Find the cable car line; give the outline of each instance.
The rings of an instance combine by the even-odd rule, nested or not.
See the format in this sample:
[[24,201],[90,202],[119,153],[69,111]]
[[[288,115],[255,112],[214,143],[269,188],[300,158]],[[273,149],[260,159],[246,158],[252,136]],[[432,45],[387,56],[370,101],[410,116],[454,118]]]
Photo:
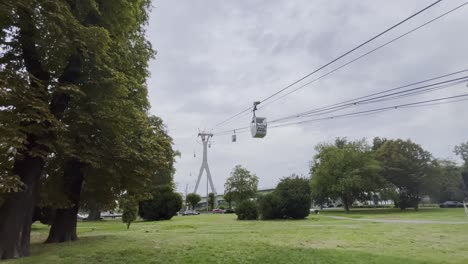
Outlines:
[[[448,101],[444,102],[439,102],[444,100],[453,99],[463,97],[468,97],[468,94],[464,94],[456,96],[435,99],[419,102],[410,103],[406,104],[387,107],[358,112],[341,115],[332,116],[330,117],[313,119],[299,122],[285,124],[281,124],[270,127],[272,129],[284,127],[301,124],[305,124],[315,122],[338,119],[365,116],[379,113],[397,109],[415,108],[446,104],[460,102],[464,101],[468,101],[468,98],[461,99]],[[240,131],[242,132],[236,132],[239,134],[246,133],[249,131]],[[220,132],[219,136],[227,135],[228,133],[221,134]]]
[[[277,95],[282,92],[288,89],[319,71],[346,56],[360,48],[366,45],[379,37],[385,34],[404,23],[420,14],[434,6],[443,0],[438,0],[406,18],[394,25],[390,27],[378,34],[348,51],[329,62],[308,74],[274,93],[271,95],[260,101],[261,103],[266,101]],[[251,108],[249,107],[234,115],[216,124],[215,126],[219,126],[229,121],[238,116],[248,112]]]
[[[284,124],[280,124],[270,128],[275,128],[293,125],[304,124],[317,121],[327,120],[345,117],[375,112],[379,112],[387,110],[391,110],[401,108],[406,108],[418,106],[426,106],[425,104],[429,103],[458,98],[464,97],[468,97],[468,94],[463,94],[459,95],[453,96],[448,97],[432,99],[423,101],[416,102],[397,105],[385,107],[374,109],[366,110],[358,112],[350,113],[327,117],[307,120],[296,122]],[[451,103],[455,101],[445,102],[446,103]],[[456,100],[459,101],[461,100]]]
[[[370,95],[364,96],[349,100],[339,103],[324,107],[322,107],[296,114],[281,118],[270,121],[270,123],[273,123],[293,118],[298,118],[302,116],[305,116],[316,113],[320,113],[324,111],[334,110],[336,109],[340,110],[349,106],[354,106],[360,104],[365,104],[385,101],[419,94],[429,92],[440,89],[451,87],[458,84],[466,82],[468,80],[468,76],[452,79],[436,83],[422,86],[388,94],[380,95],[392,91],[413,85],[406,85],[376,93]],[[376,95],[380,96],[372,97]]]
[[294,85],[305,79],[309,77],[315,73],[321,70],[351,53],[362,47],[381,36],[402,24],[414,17],[425,11],[433,6],[441,2],[440,0],[433,3],[412,15],[394,25],[364,42],[334,59],[331,61],[321,66],[315,70],[301,78],[289,85],[281,89],[269,96],[262,100],[260,102],[264,102],[268,100],[282,92],[288,89]]
[[466,2],[442,14],[411,30],[373,49],[344,64],[310,81],[283,95],[264,105],[260,108],[263,108],[289,95],[327,76],[353,63],[359,60],[392,43],[402,38],[439,19],[447,15],[468,4],[468,2]]
[[[324,112],[323,111],[314,113],[315,114],[310,114],[306,116],[294,116],[294,118],[283,119],[279,119],[268,122],[271,123],[269,124],[274,123],[282,121],[286,121],[297,118],[302,117],[307,117],[321,115],[328,114],[356,105],[353,103],[350,104],[341,106],[340,107],[339,109],[331,110]],[[464,83],[468,80],[468,76],[467,75],[466,79],[440,87],[433,88],[432,87],[430,91],[437,89],[445,88],[454,86],[459,84]],[[229,130],[221,132],[214,134],[219,136],[221,135],[229,134],[233,130]],[[386,99],[379,99],[381,100],[375,102],[381,102],[383,101],[397,99],[393,97],[392,98]],[[235,131],[236,131],[248,129],[250,127],[246,126],[248,127],[236,128]],[[374,101],[369,101],[371,102],[367,102],[364,104],[370,103],[374,103]],[[274,127],[270,127],[270,129],[278,127],[279,126],[272,126]],[[241,133],[246,132],[248,131],[242,131],[244,132],[239,132]],[[329,118],[325,118],[323,119],[327,119]]]
[[[334,110],[338,111],[348,107],[357,105],[360,103],[366,102],[373,103],[372,100],[380,100],[378,102],[385,101],[386,97],[401,95],[400,97],[407,96],[409,92],[424,89],[427,91],[418,91],[421,92],[426,92],[431,91],[434,89],[439,89],[443,87],[433,87],[442,84],[447,84],[446,87],[448,87],[467,81],[468,76],[461,77],[430,84],[397,92],[391,94],[381,95],[383,94],[391,92],[419,84],[440,79],[458,74],[465,72],[468,72],[468,69],[466,69],[423,80],[400,86],[382,91],[359,97],[347,100],[327,106],[321,107],[307,111],[270,121],[272,123],[296,118],[307,115],[314,114],[326,114],[330,112],[335,112],[329,110]],[[235,129],[231,129],[221,132],[215,133],[215,135],[218,135],[226,133],[230,133]],[[236,131],[247,129],[250,127],[235,128]],[[391,98],[386,100],[392,100],[396,98]],[[454,82],[456,83],[449,83]]]

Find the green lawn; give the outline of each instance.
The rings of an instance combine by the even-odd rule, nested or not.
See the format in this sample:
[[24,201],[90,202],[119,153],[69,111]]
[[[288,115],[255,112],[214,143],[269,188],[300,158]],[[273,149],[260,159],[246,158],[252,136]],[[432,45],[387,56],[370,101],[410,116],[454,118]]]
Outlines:
[[343,209],[328,209],[322,212],[324,215],[339,216],[343,216],[353,218],[361,218],[384,219],[392,219],[396,220],[400,219],[415,220],[448,221],[468,221],[468,217],[463,213],[464,209],[451,209],[429,208],[420,208],[420,211],[414,211],[413,209],[409,209],[405,211],[401,211],[400,209],[352,209],[349,213],[345,213]]
[[[234,215],[220,215],[176,216],[171,221],[157,222],[139,222],[132,224],[130,231],[119,221],[85,222],[79,224],[80,241],[58,245],[45,245],[41,243],[45,238],[48,230],[47,226],[35,224],[33,228],[32,257],[9,261],[3,263],[193,263],[400,263],[468,263],[468,225],[424,224],[402,224],[378,223],[330,219],[327,215],[345,215],[335,210],[318,216],[312,215],[305,220],[265,221],[236,221]],[[391,219],[405,218],[412,219],[450,221],[468,221],[468,217],[463,217],[463,209],[423,209],[419,212],[402,212],[391,210],[360,210],[346,215],[356,217]]]

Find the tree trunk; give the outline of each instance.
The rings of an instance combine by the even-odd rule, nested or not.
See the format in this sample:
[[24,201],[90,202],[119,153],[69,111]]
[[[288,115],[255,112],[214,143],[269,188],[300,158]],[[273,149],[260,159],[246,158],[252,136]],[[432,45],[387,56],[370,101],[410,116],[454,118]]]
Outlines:
[[26,185],[24,191],[9,194],[0,209],[0,259],[18,258],[29,255],[30,233],[34,209],[35,199],[37,195],[37,184],[44,165],[43,159],[38,157],[26,157],[22,160],[16,160],[14,166],[14,173],[20,176],[21,181]]
[[94,221],[101,220],[101,213],[100,209],[96,206],[92,206],[92,207],[89,213],[87,220],[92,221]]
[[[20,180],[25,184],[24,190],[19,192],[8,194],[3,204],[0,209],[0,259],[5,259],[21,257],[29,255],[30,234],[31,226],[38,189],[38,185],[44,166],[44,158],[33,154],[39,150],[42,152],[47,151],[47,148],[39,143],[43,139],[32,133],[26,135],[27,139],[25,150],[15,157],[15,161],[13,167],[13,173],[19,176]],[[43,69],[38,55],[36,50],[34,38],[35,32],[32,16],[32,11],[25,6],[18,9],[20,34],[19,39],[26,70],[35,78],[30,78],[30,88],[36,92],[40,98],[46,103],[47,97],[47,89],[50,78],[49,73]],[[31,122],[21,122],[21,126],[27,127],[34,124]],[[49,133],[45,133],[45,137],[50,136]]]
[[348,200],[344,195],[342,198],[343,205],[346,213],[350,211],[350,205]]
[[64,190],[68,199],[73,205],[72,207],[63,209],[57,209],[54,221],[50,230],[49,235],[45,243],[60,243],[70,241],[74,241],[78,239],[76,231],[77,221],[77,214],[79,209],[79,205],[82,186],[83,178],[83,174],[82,170],[83,164],[79,161],[75,159],[71,159],[66,162],[64,172]]

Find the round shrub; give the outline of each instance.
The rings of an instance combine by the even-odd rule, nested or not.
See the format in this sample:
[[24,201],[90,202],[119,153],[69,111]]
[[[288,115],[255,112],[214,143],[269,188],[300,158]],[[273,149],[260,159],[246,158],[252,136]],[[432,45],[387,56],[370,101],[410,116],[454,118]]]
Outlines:
[[257,205],[254,201],[246,200],[244,200],[239,203],[236,208],[235,211],[238,220],[256,220],[258,217]]
[[182,197],[178,193],[174,192],[172,186],[168,185],[164,185],[160,186],[156,186],[152,193],[153,198],[149,200],[143,201],[139,203],[139,214],[143,219],[152,221],[163,220],[170,220],[182,207]]
[[279,215],[285,218],[302,219],[306,217],[310,214],[311,200],[311,191],[308,179],[297,176],[290,176],[282,179],[275,189],[274,194],[278,196],[279,205]]
[[273,193],[269,193],[264,195],[259,196],[258,201],[258,208],[260,216],[262,220],[277,219],[283,217],[280,215],[279,204],[279,200],[278,196]]

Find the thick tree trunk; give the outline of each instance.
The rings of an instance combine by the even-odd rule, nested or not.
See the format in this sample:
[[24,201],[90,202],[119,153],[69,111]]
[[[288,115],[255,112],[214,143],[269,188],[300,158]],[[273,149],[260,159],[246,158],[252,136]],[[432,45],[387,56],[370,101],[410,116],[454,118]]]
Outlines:
[[0,259],[18,258],[29,255],[30,233],[34,209],[35,199],[37,195],[37,183],[43,169],[44,163],[41,158],[26,157],[22,160],[17,160],[14,165],[14,173],[20,176],[21,180],[26,186],[23,191],[9,194],[0,209]]
[[349,212],[350,210],[350,204],[348,199],[344,196],[342,196],[342,200],[345,211],[345,212]]
[[[42,139],[32,133],[27,135],[27,142],[24,150],[17,156],[12,170],[14,174],[18,175],[25,186],[23,191],[9,194],[0,209],[0,259],[4,259],[21,257],[29,255],[30,234],[31,226],[38,189],[39,180],[42,174],[44,166],[44,158],[32,154],[39,150],[43,152],[48,150],[46,147],[38,143]],[[47,88],[50,77],[49,73],[43,70],[39,57],[36,50],[34,38],[35,32],[34,21],[32,18],[32,11],[26,7],[18,8],[19,19],[20,35],[19,39],[26,69],[28,73],[35,77],[30,79],[30,88],[36,91],[39,96],[47,103]],[[21,125],[27,127],[34,124],[31,122],[22,122]],[[44,133],[47,138],[48,133]]]
[[70,241],[74,241],[78,239],[76,231],[77,221],[77,214],[79,209],[79,205],[83,179],[83,174],[82,170],[83,164],[79,161],[75,159],[72,159],[66,162],[64,172],[64,190],[69,200],[73,205],[72,207],[63,209],[57,209],[54,221],[50,230],[49,235],[45,243],[60,243]]
[[92,207],[89,213],[87,220],[92,221],[94,221],[101,220],[101,213],[100,209],[96,206],[92,206]]

